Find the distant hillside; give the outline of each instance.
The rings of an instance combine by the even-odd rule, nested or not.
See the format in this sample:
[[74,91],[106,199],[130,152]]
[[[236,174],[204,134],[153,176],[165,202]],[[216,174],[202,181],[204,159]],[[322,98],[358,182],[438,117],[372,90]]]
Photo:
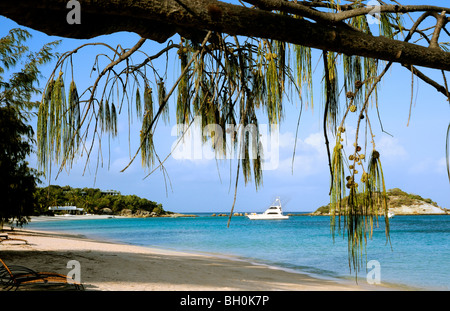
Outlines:
[[119,192],[114,190],[102,191],[96,188],[73,188],[69,186],[62,187],[57,185],[51,185],[44,188],[38,188],[35,193],[38,203],[38,208],[34,211],[34,215],[44,215],[53,213],[48,210],[49,206],[66,206],[70,205],[82,208],[84,213],[121,215],[131,217],[149,217],[173,214],[164,210],[162,204],[134,195],[123,195]]
[[[418,195],[414,194],[410,194],[405,192],[398,188],[394,188],[387,191],[389,211],[397,215],[420,215],[443,214],[450,214],[450,210],[445,209],[438,206],[438,204],[430,199],[425,199]],[[312,215],[329,215],[330,204],[318,208]]]

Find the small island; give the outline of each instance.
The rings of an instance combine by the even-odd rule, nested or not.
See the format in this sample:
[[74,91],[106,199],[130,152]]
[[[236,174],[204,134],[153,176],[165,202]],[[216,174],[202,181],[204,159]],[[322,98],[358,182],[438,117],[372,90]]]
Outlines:
[[[398,188],[394,188],[387,191],[388,204],[389,212],[393,213],[396,215],[446,215],[450,215],[450,210],[443,208],[438,206],[438,204],[430,199],[425,199],[418,195],[414,194],[407,193]],[[328,204],[319,208],[314,212],[309,215],[318,216],[330,215],[330,204]]]

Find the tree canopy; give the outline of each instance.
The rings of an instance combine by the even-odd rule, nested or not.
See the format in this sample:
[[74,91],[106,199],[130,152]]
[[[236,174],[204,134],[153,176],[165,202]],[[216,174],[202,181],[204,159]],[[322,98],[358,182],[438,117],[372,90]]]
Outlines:
[[39,52],[30,52],[24,42],[31,36],[27,31],[19,29],[11,29],[8,34],[0,39],[0,190],[2,194],[2,202],[0,206],[0,227],[5,222],[15,221],[19,226],[27,222],[26,216],[31,214],[36,205],[35,194],[36,185],[39,181],[39,174],[35,169],[30,168],[26,158],[32,151],[32,146],[35,141],[33,137],[34,133],[33,128],[28,123],[32,109],[40,104],[31,101],[32,96],[39,93],[37,85],[40,77],[39,67],[51,60],[53,55],[51,49],[56,43],[45,45]]
[[21,225],[27,221],[26,216],[31,214],[36,204],[34,196],[37,180],[37,173],[34,169],[30,168],[25,160],[26,156],[31,152],[31,139],[33,131],[31,127],[25,124],[19,117],[16,111],[9,107],[0,107],[0,187],[2,195],[2,201],[0,209],[0,228],[2,228],[4,222],[12,222],[15,220],[18,225]]
[[133,195],[123,195],[118,192],[102,191],[97,188],[73,188],[69,186],[63,186],[52,185],[45,187],[36,189],[37,206],[33,213],[37,215],[45,214],[49,213],[48,207],[53,206],[58,206],[73,205],[79,208],[83,208],[84,212],[90,213],[101,214],[105,208],[110,209],[113,214],[118,215],[124,210],[128,210],[132,213],[140,211],[155,212],[156,216],[167,214],[162,205],[153,201]]
[[[381,208],[385,216],[387,238],[389,231],[385,181],[372,124],[376,122],[369,113],[370,108],[378,109],[377,92],[379,83],[394,63],[398,63],[449,99],[446,71],[450,69],[450,55],[447,41],[450,34],[446,27],[449,20],[450,8],[430,5],[407,5],[397,1],[365,1],[315,0],[308,1],[248,0],[228,2],[211,0],[165,0],[137,1],[123,0],[79,1],[80,23],[67,23],[68,9],[64,0],[49,0],[44,2],[25,0],[18,3],[4,2],[0,4],[0,13],[21,24],[48,34],[71,38],[89,38],[121,31],[137,32],[142,38],[131,48],[113,47],[103,43],[88,43],[60,56],[45,88],[39,110],[37,132],[38,154],[43,170],[51,161],[67,168],[82,152],[90,154],[94,145],[104,135],[117,137],[117,116],[121,113],[135,114],[141,120],[140,145],[131,158],[131,162],[140,155],[144,166],[163,169],[164,159],[159,156],[153,142],[153,135],[159,120],[168,121],[168,109],[175,109],[177,124],[191,124],[196,116],[200,116],[204,126],[214,124],[224,129],[233,124],[231,134],[213,129],[210,134],[217,155],[227,154],[230,144],[241,156],[236,169],[243,174],[245,183],[253,179],[257,188],[262,182],[262,160],[264,156],[256,125],[263,123],[278,124],[283,120],[284,102],[299,99],[299,110],[312,104],[312,77],[315,65],[310,57],[313,49],[320,50],[323,82],[323,130],[329,158],[332,226],[336,231],[342,230],[348,237],[351,266],[358,267],[361,259],[360,252],[371,233],[374,219]],[[79,92],[75,80],[64,81],[76,68],[72,62],[72,56],[89,45],[108,50],[94,58],[92,72],[97,78],[87,90]],[[166,79],[165,69],[154,65],[155,61],[176,52],[179,59],[180,76],[173,83]],[[351,121],[357,130],[353,146],[349,151],[342,144],[347,126]],[[167,43],[164,48],[152,55],[141,49],[146,39]],[[441,81],[430,78],[419,66],[443,72]],[[255,125],[251,132],[239,132],[237,128]],[[109,63],[101,66],[98,58],[105,56]],[[343,220],[343,226],[336,226],[335,215]],[[143,61],[133,61],[137,55],[146,55]]]

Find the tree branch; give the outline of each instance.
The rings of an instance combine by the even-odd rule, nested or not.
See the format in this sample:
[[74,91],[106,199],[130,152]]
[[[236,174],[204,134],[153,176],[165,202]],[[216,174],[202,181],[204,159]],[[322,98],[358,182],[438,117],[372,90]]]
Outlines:
[[[69,25],[66,21],[67,9],[65,0],[49,0],[45,1],[23,0],[19,2],[0,2],[0,11],[2,15],[11,18],[19,23],[50,35],[77,38],[87,38],[120,31],[130,31],[138,33],[143,37],[162,42],[166,40],[176,33],[189,38],[203,38],[206,31],[224,32],[228,34],[271,39],[351,55],[356,55],[407,64],[445,70],[450,70],[450,53],[413,44],[381,37],[376,37],[348,29],[312,22],[286,15],[277,14],[257,9],[253,9],[212,0],[156,0],[150,1],[102,0],[91,2],[81,1],[82,18],[80,25]],[[427,6],[417,6],[409,9],[409,5],[395,9],[400,12],[415,10],[437,10],[437,7]],[[438,8],[442,11],[446,8]]]
[[411,67],[412,66],[402,65],[406,68],[411,71],[412,71],[412,73],[422,80],[428,84],[432,86],[439,92],[448,97],[447,91],[446,88],[427,76],[423,73],[413,66]]
[[[443,11],[450,12],[449,10],[450,8],[427,5],[381,5],[376,7],[377,13],[399,13],[422,12],[441,12]],[[344,20],[353,17],[369,14],[375,9],[372,5],[363,7],[351,10],[339,12],[334,15],[335,22]]]
[[436,14],[437,23],[435,29],[435,30],[431,39],[430,46],[428,47],[436,49],[440,49],[438,41],[442,30],[447,22],[446,16],[446,12],[444,11],[443,10],[441,14]]

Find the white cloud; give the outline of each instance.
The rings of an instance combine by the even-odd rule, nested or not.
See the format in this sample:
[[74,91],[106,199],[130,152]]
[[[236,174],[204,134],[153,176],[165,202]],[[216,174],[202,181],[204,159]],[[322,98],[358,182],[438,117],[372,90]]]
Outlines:
[[314,133],[308,136],[304,141],[304,147],[311,149],[311,147],[313,151],[317,152],[318,155],[323,156],[326,154],[326,149],[325,140],[322,132],[317,132],[319,133]]
[[279,136],[279,147],[282,148],[289,148],[293,149],[293,148],[295,141],[295,137],[294,133],[290,132],[286,132],[284,133],[280,133]]
[[297,144],[295,150],[295,154],[294,159],[292,159],[294,150],[295,136],[291,131],[286,133],[280,134],[280,158],[279,165],[276,172],[280,174],[290,174],[294,173],[294,175],[304,177],[322,173],[326,169],[327,161],[326,148],[322,132],[312,133],[304,139],[297,139]]
[[383,136],[380,140],[375,140],[376,148],[380,153],[384,161],[385,160],[404,160],[408,158],[408,155],[405,149],[401,144],[398,139],[393,137],[387,136]]

